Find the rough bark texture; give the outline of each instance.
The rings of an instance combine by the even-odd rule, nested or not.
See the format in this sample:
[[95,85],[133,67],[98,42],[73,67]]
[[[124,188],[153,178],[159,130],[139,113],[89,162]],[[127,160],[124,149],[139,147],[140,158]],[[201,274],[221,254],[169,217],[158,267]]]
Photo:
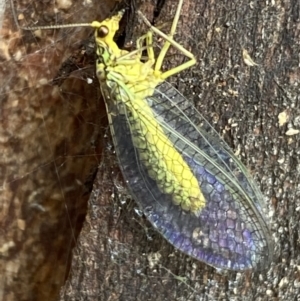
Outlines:
[[[60,293],[60,300],[296,300],[300,297],[300,248],[299,244],[300,172],[299,152],[300,134],[288,135],[292,129],[300,129],[300,1],[217,1],[185,0],[176,39],[195,54],[198,60],[197,66],[172,79],[172,83],[185,95],[214,126],[238,154],[260,186],[269,206],[275,245],[275,255],[269,270],[250,273],[220,272],[177,251],[164,240],[139,213],[135,203],[126,192],[114,153],[103,106],[99,96],[98,86],[89,57],[89,44],[86,39],[90,30],[84,29],[45,31],[41,33],[22,32],[16,29],[11,16],[11,8],[7,7],[0,44],[1,157],[0,248],[0,292],[2,300],[57,300],[59,287],[67,280]],[[48,2],[24,1],[16,3],[16,10],[22,26],[40,19],[44,24],[82,22],[106,17],[113,5],[112,1],[82,5],[82,1],[73,1],[70,7],[60,8],[57,15]],[[137,6],[152,20],[155,12],[157,25],[167,29],[178,1],[167,0],[158,10],[150,1],[136,1]],[[139,36],[145,29],[137,19],[125,18],[127,43]],[[171,67],[182,59],[171,55],[166,66]],[[97,165],[98,171],[89,200],[86,204]],[[250,66],[246,51],[257,65]],[[85,82],[86,77],[92,78],[94,84],[90,85]],[[87,208],[86,218],[79,236],[78,235]],[[286,121],[280,126],[277,116]],[[54,78],[59,85],[51,84]]]
[[[1,186],[0,219],[1,223],[0,290],[0,300],[57,300],[60,289],[68,275],[71,260],[72,250],[86,213],[87,203],[97,168],[100,161],[104,130],[101,127],[101,120],[105,114],[104,107],[99,105],[98,83],[88,84],[86,78],[92,78],[94,70],[93,63],[88,62],[89,52],[93,53],[93,48],[88,43],[88,29],[76,30],[20,31],[12,20],[12,9],[8,4],[3,25],[0,56],[1,60],[0,68],[1,136]],[[109,6],[102,6],[97,11],[95,2],[85,8],[77,1],[71,6],[77,14],[70,13],[70,9],[61,9],[62,1],[54,7],[53,2],[31,1],[15,1],[15,7],[18,18],[22,25],[49,24],[77,22],[106,15],[110,10]]]

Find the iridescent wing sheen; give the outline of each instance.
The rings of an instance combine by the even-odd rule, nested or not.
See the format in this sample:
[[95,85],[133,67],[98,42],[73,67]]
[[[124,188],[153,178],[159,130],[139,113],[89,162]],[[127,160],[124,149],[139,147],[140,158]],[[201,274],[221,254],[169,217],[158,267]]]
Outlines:
[[174,204],[171,194],[164,194],[157,183],[160,180],[149,176],[149,164],[139,155],[141,151],[133,141],[135,131],[131,123],[130,112],[124,102],[115,102],[116,94],[122,94],[121,88],[117,87],[109,91],[102,91],[105,96],[110,125],[117,154],[124,177],[133,196],[151,223],[170,243],[183,252],[193,257],[217,268],[234,270],[261,269],[267,266],[272,258],[272,241],[265,217],[263,197],[244,166],[234,155],[228,146],[214,130],[206,119],[170,84],[165,82],[156,89],[154,94],[146,99],[147,103],[164,132],[177,150],[183,157],[197,179],[201,190],[206,200],[205,207],[196,212],[186,211],[179,206]]

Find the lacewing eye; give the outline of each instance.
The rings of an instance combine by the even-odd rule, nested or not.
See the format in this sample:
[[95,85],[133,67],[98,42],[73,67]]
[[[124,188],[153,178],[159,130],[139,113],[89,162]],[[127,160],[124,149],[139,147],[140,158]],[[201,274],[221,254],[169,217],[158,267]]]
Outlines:
[[102,26],[98,28],[97,33],[100,38],[104,38],[108,35],[109,31],[110,30],[106,27],[108,26],[103,25]]

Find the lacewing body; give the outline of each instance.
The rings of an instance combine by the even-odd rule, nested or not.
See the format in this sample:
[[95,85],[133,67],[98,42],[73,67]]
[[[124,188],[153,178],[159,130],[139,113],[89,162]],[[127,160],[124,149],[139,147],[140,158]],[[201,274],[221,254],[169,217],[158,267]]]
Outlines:
[[[165,81],[168,77],[178,73],[194,65],[196,61],[192,53],[185,49],[173,39],[179,18],[183,0],[179,0],[170,33],[166,35],[151,25],[139,11],[139,15],[151,29],[137,41],[137,50],[132,52],[121,50],[113,40],[124,11],[101,22],[94,21],[90,24],[79,24],[94,27],[97,52],[96,71],[105,101],[115,148],[124,178],[134,198],[152,224],[170,243],[183,252],[216,268],[234,270],[262,269],[267,267],[272,259],[273,248],[270,231],[264,214],[265,206],[261,193],[244,166],[234,155],[232,151],[195,107],[172,86]],[[170,70],[162,71],[163,60],[170,46],[174,47],[189,59],[188,61]],[[153,32],[161,37],[165,42],[158,56],[155,57],[153,47]],[[143,55],[143,50],[147,51],[147,60]]]
[[[200,113],[173,87],[165,81],[166,78],[191,66],[196,62],[193,55],[176,43],[172,37],[174,33],[183,1],[180,0],[169,38],[154,27],[138,41],[139,48],[135,52],[129,53],[118,48],[113,39],[123,12],[100,23],[94,24],[98,58],[96,68],[102,92],[105,99],[112,134],[116,151],[123,174],[131,193],[153,226],[175,247],[187,254],[217,268],[234,270],[261,269],[268,265],[272,257],[272,243],[269,230],[263,212],[265,208],[262,195],[243,165]],[[161,72],[161,64],[170,45],[175,47],[190,59],[187,63],[165,72]],[[167,39],[159,55],[155,59],[152,45],[152,31]],[[148,55],[148,61],[140,61],[145,43]]]

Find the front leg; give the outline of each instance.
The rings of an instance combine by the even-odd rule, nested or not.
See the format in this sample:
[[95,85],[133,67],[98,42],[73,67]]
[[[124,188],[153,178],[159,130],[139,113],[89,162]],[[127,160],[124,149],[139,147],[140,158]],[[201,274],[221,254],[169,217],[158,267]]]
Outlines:
[[[183,0],[180,0],[178,4],[177,10],[174,18],[170,32],[168,35],[165,34],[157,28],[151,25],[145,16],[139,11],[138,12],[143,21],[149,26],[151,31],[154,32],[165,40],[165,42],[155,62],[154,70],[157,77],[159,76],[161,80],[163,80],[184,70],[196,64],[196,60],[194,56],[191,52],[187,50],[174,40],[173,38],[179,19],[181,8],[182,8]],[[163,73],[161,73],[162,64],[168,50],[171,45],[174,47],[184,55],[190,59],[188,61],[178,66]]]
[[[153,33],[150,31],[148,31],[145,35],[141,36],[137,41],[136,45],[138,53],[140,50],[140,58],[142,58],[142,53],[146,48],[148,57],[147,60],[151,62],[151,65],[154,65],[155,61],[155,57],[153,47]],[[145,47],[144,45],[145,43]]]

